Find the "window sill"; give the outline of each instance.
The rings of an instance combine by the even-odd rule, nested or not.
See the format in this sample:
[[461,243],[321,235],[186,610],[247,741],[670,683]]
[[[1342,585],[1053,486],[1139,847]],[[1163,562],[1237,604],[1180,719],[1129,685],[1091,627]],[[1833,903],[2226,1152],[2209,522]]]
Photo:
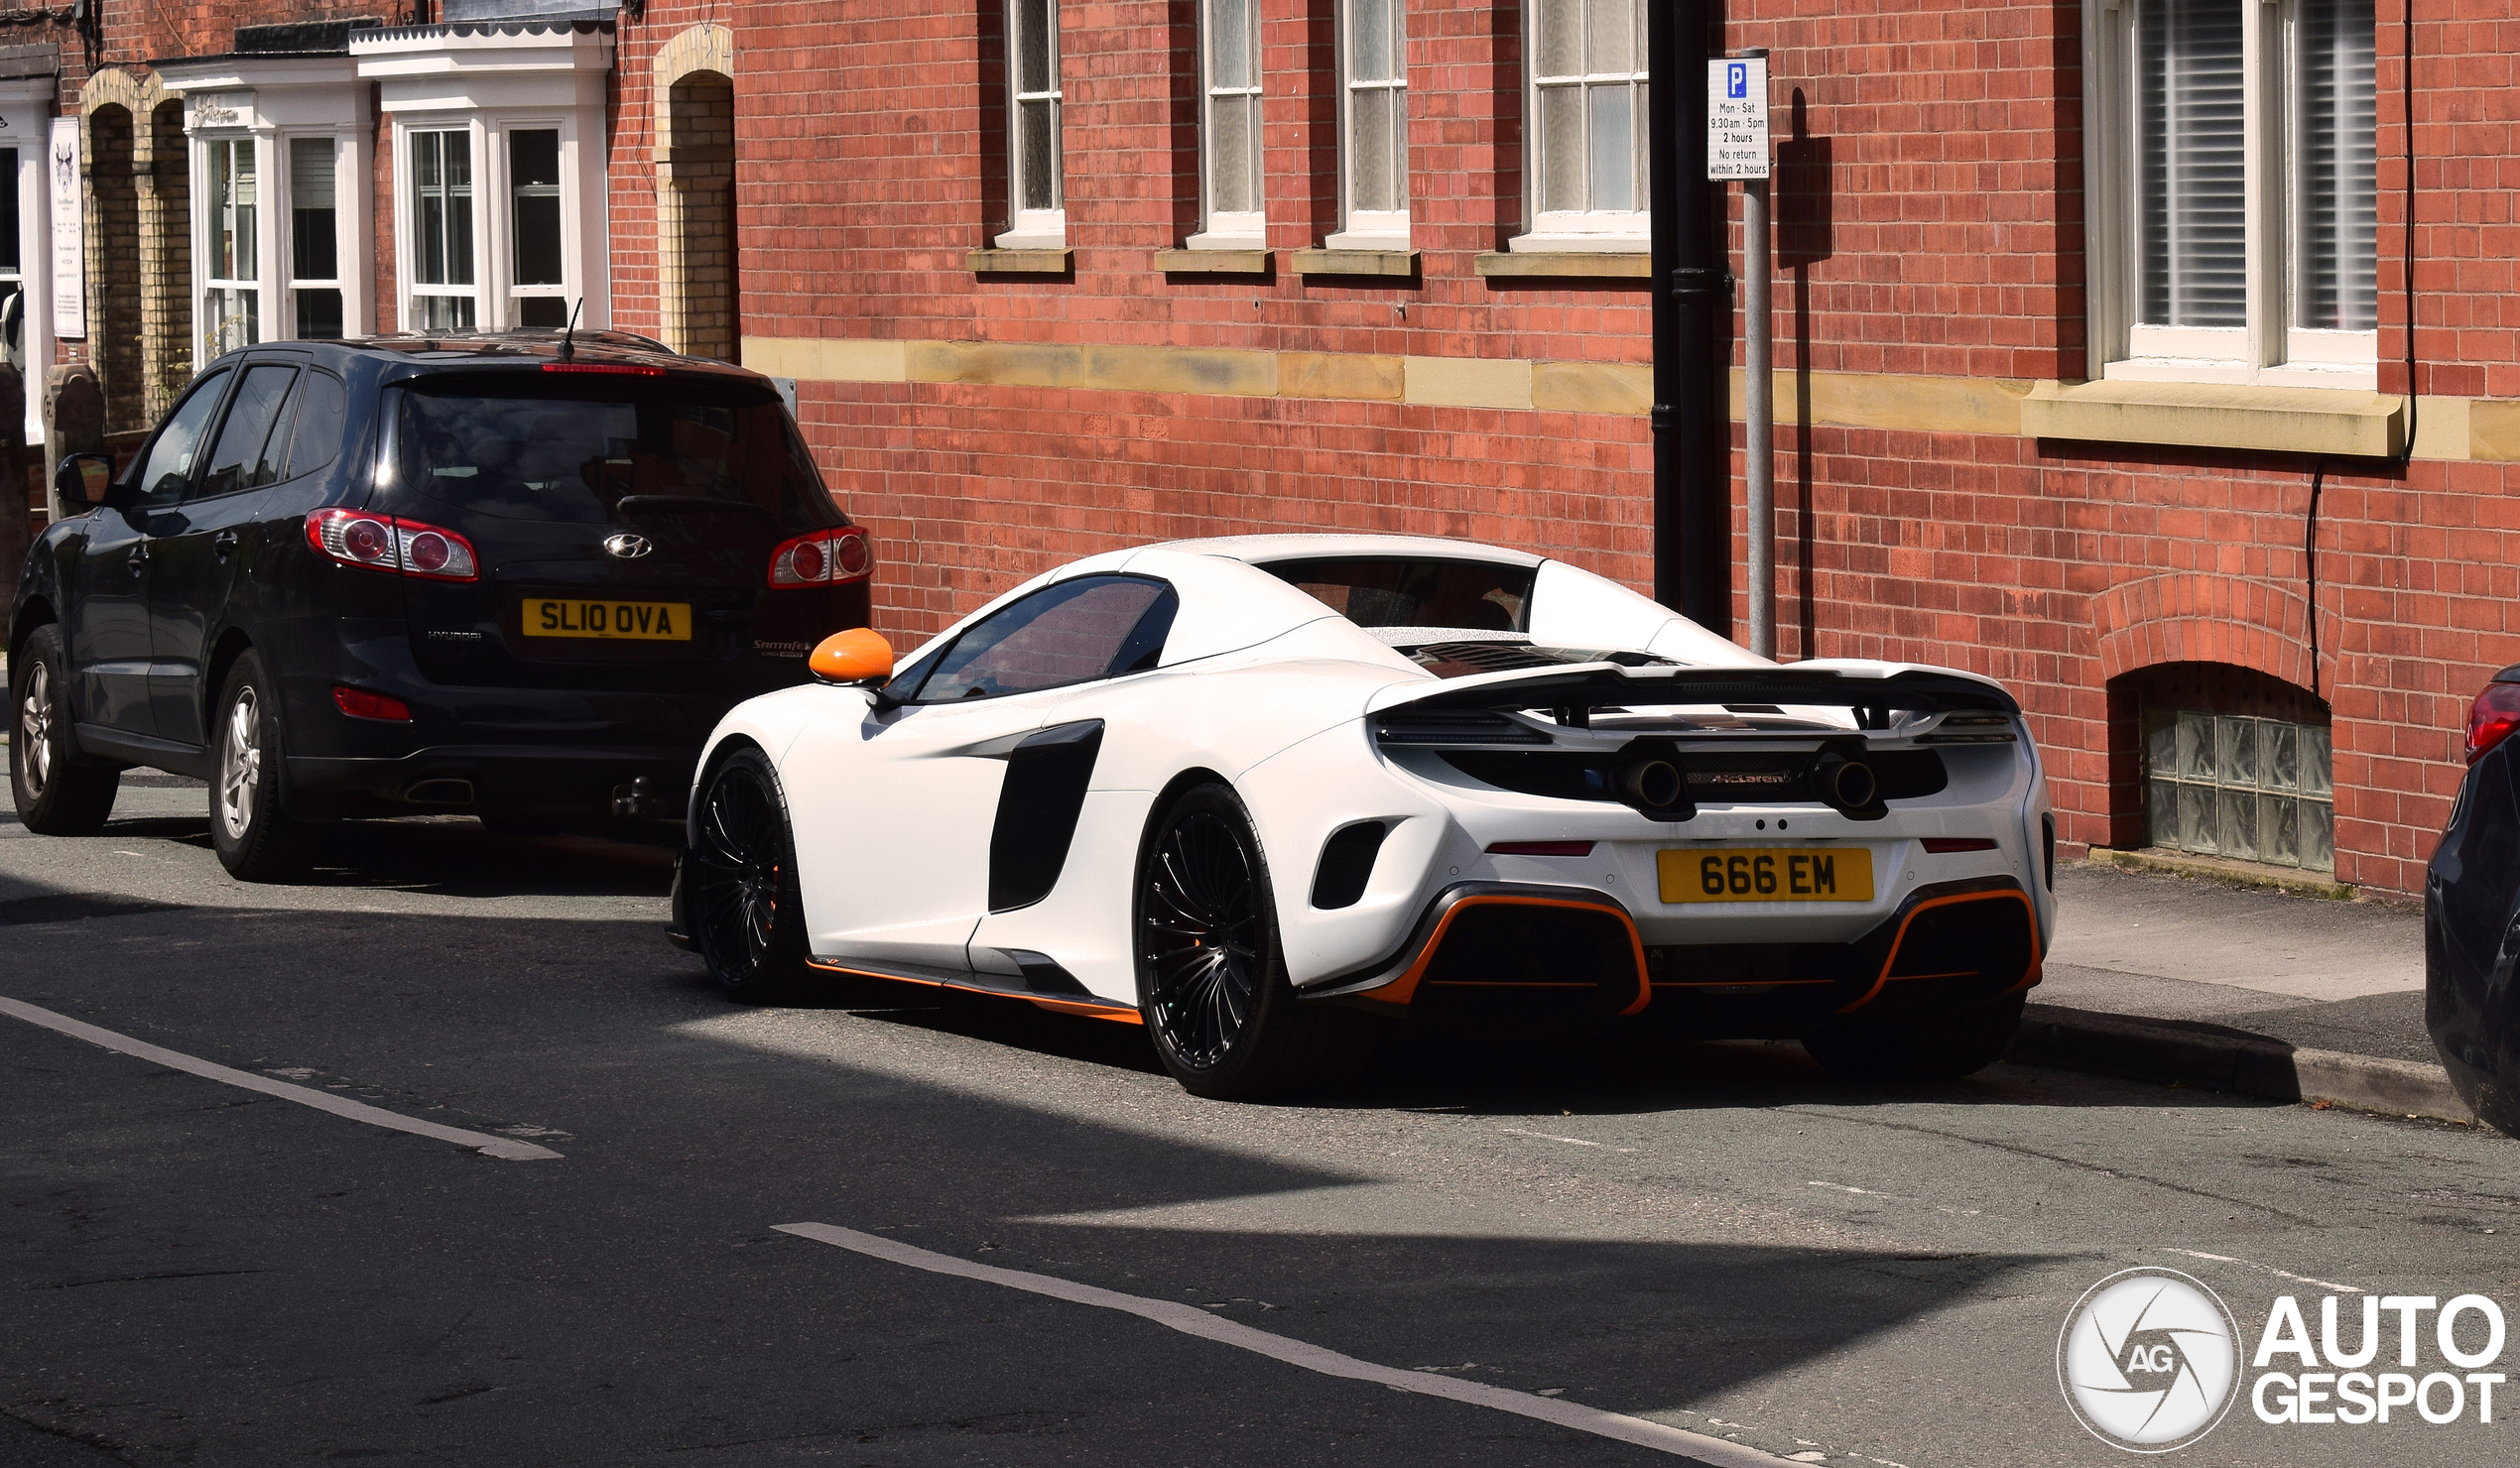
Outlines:
[[2141,443],[2365,457],[2394,456],[2405,442],[2405,399],[2359,390],[2109,380],[2073,385],[2039,383],[2021,403],[2021,432],[2032,437],[2101,442]]
[[1489,278],[1612,278],[1645,279],[1651,276],[1651,255],[1639,252],[1549,251],[1484,252],[1475,257],[1476,274]]
[[2254,369],[2238,363],[2175,357],[2137,357],[2108,362],[2103,375],[2111,383],[2195,384],[2272,388],[2302,388],[2367,392],[2376,391],[2376,366],[2369,363],[2294,363]]
[[1389,277],[1414,278],[1418,269],[1419,252],[1413,249],[1323,248],[1294,251],[1292,256],[1293,270],[1299,275]]
[[1270,252],[1263,248],[1241,249],[1211,248],[1178,248],[1156,251],[1154,257],[1155,268],[1166,274],[1224,274],[1245,275],[1266,274],[1270,269]]
[[965,268],[975,274],[1039,274],[1056,275],[1068,273],[1071,268],[1072,251],[1069,249],[1015,249],[993,248],[967,251],[965,258]]

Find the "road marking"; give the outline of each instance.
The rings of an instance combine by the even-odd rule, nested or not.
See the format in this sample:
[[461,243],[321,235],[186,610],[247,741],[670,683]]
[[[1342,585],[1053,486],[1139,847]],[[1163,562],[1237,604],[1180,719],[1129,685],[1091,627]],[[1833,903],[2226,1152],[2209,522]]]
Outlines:
[[2237,1258],[2176,1248],[2164,1248],[2161,1252],[2168,1252],[2196,1259],[2216,1262],[2235,1263],[2285,1279],[2334,1291],[2358,1294],[2368,1292],[2360,1287],[2321,1281]]
[[181,1071],[317,1109],[345,1119],[463,1146],[500,1160],[520,1161],[562,1158],[563,1154],[524,1142],[423,1121],[311,1088],[209,1062],[115,1033],[15,999],[0,996],[0,1013],[117,1051]]
[[1495,1409],[1700,1461],[1717,1468],[1772,1468],[1780,1459],[1735,1442],[1551,1398],[1431,1373],[1382,1366],[1208,1314],[1195,1306],[1122,1293],[1054,1277],[978,1264],[874,1235],[824,1223],[774,1225],[775,1230],[912,1268],[991,1284],[1077,1303],[1128,1313],[1181,1332],[1258,1354],[1323,1375],[1374,1383],[1398,1390]]
[[1814,1180],[1806,1184],[1810,1186],[1839,1191],[1853,1195],[1890,1198],[1897,1196],[1843,1184]]

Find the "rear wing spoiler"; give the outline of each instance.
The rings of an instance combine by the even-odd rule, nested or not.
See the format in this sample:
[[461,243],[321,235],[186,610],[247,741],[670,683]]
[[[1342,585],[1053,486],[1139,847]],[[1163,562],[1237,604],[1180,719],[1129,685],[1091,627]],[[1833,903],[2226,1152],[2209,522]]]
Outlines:
[[1895,712],[1937,714],[1966,711],[2018,716],[2021,706],[2002,686],[1988,679],[1953,671],[1900,666],[1827,667],[1808,663],[1775,668],[1627,667],[1604,663],[1558,669],[1510,672],[1451,680],[1437,686],[1407,684],[1384,690],[1370,702],[1369,717],[1401,709],[1469,711],[1568,710],[1580,722],[1594,708],[1746,704],[1835,707],[1853,709],[1858,729],[1887,729]]

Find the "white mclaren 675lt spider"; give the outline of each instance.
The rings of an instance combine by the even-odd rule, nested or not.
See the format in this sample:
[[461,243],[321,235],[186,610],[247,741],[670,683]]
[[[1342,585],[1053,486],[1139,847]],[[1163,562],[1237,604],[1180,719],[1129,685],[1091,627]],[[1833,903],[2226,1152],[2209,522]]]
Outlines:
[[2011,1040],[2053,924],[2053,825],[2037,755],[2016,701],[1996,682],[1962,672],[1847,659],[1773,665],[1606,579],[1556,559],[1464,543],[1380,537],[1283,536],[1181,542],[1095,555],[1024,583],[960,621],[901,663],[873,632],[841,632],[813,654],[819,681],[747,700],[713,731],[694,782],[672,929],[729,996],[759,1002],[795,995],[820,972],[979,991],[1145,1026],[1170,1073],[1200,1096],[1247,1097],[1340,1082],[1363,1065],[1387,1021],[1656,1026],[1685,1039],[1796,1038],[1831,1071],[1877,1080],[1953,1077],[1987,1064]]

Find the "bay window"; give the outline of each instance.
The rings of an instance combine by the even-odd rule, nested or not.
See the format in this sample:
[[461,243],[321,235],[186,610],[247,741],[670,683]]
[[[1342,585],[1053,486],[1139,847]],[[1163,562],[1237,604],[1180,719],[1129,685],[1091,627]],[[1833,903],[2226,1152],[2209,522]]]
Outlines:
[[2096,205],[2091,212],[2093,375],[2122,380],[2370,388],[2375,380],[2377,302],[2373,0],[2101,0],[2093,13],[2091,168]]
[[397,164],[395,212],[404,327],[419,331],[561,329],[571,319],[590,330],[609,327],[604,104],[614,43],[611,31],[531,19],[509,27],[409,26],[354,35],[349,46],[360,76],[378,82],[380,105],[392,114]]
[[161,62],[158,70],[168,90],[182,97],[189,144],[193,365],[246,345],[291,338],[337,338],[372,331],[374,250],[369,233],[370,112],[346,55],[248,54]]

